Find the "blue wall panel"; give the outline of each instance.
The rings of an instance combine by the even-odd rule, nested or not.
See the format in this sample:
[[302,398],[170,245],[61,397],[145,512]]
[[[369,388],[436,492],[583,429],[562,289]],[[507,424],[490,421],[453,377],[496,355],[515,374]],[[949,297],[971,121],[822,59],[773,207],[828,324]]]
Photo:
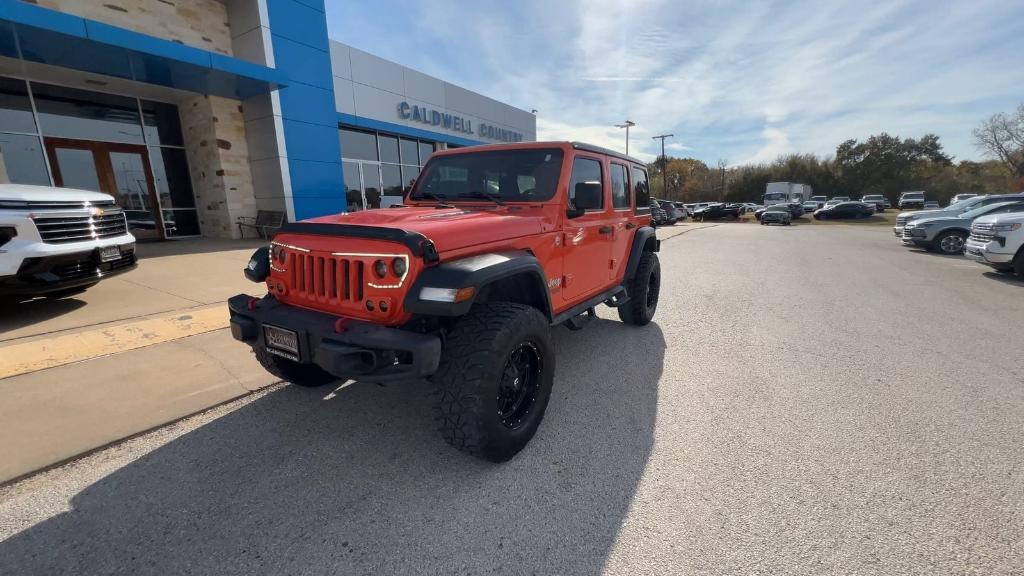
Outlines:
[[288,87],[279,91],[285,143],[287,148],[292,198],[296,220],[345,211],[347,207],[342,176],[340,145],[338,135],[326,18],[321,0],[267,0],[276,68],[287,76]]

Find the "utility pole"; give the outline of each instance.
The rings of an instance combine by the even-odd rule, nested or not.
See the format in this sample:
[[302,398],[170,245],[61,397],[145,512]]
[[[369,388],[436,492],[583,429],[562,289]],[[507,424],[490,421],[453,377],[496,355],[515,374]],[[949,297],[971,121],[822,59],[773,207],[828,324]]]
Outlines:
[[674,137],[674,134],[662,134],[664,135],[653,136],[652,139],[661,139],[661,167],[663,183],[663,194],[667,200],[669,196],[667,188],[667,158],[665,154],[665,139],[667,138]]
[[629,131],[630,127],[635,126],[635,123],[627,119],[624,124],[620,124],[614,125],[618,128],[625,128],[626,132],[626,148],[625,152],[628,157],[629,151]]

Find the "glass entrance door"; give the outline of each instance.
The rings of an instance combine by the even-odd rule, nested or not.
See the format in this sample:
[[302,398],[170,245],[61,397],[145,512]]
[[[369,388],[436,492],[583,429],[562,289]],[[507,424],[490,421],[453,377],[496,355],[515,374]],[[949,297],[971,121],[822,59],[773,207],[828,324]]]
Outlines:
[[372,208],[381,208],[382,191],[381,168],[379,163],[371,162],[365,162],[343,161],[343,173],[348,211],[352,212]]
[[163,222],[156,199],[152,173],[145,146],[46,137],[45,142],[56,186],[77,188],[102,192],[115,196],[116,203],[124,209],[130,231],[139,239],[160,239],[173,234],[173,230],[167,230],[168,225],[173,226],[173,222]]

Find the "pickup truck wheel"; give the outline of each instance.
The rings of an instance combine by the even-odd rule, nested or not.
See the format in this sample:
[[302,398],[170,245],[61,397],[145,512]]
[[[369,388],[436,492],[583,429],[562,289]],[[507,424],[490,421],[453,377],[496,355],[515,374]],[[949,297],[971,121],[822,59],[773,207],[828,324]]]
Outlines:
[[1016,274],[1024,279],[1024,247],[1018,250],[1013,262],[1013,269]]
[[959,254],[963,252],[966,239],[966,234],[954,231],[943,233],[936,239],[933,244],[941,253],[949,255]]
[[339,379],[314,364],[302,364],[270,353],[263,349],[254,349],[255,355],[260,364],[271,374],[281,379],[301,387],[317,387],[325,385]]
[[543,418],[553,384],[555,357],[548,320],[535,308],[521,304],[497,302],[475,305],[467,315],[460,319],[448,334],[439,368],[431,378],[436,387],[435,417],[444,440],[459,450],[493,462],[504,462],[516,455],[533,437]]
[[626,283],[627,293],[629,301],[617,309],[621,320],[625,323],[640,326],[648,324],[653,318],[657,307],[660,291],[660,264],[656,254],[652,252],[644,252],[634,277]]

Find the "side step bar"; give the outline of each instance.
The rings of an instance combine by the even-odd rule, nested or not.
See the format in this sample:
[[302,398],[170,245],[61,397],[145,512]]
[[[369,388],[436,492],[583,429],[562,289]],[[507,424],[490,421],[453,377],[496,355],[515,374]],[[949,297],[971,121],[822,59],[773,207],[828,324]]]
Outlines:
[[[553,326],[563,324],[593,310],[596,306],[603,303],[613,307],[618,307],[629,301],[624,287],[620,285],[587,300],[555,316],[551,323]],[[584,324],[591,320],[583,320]]]

